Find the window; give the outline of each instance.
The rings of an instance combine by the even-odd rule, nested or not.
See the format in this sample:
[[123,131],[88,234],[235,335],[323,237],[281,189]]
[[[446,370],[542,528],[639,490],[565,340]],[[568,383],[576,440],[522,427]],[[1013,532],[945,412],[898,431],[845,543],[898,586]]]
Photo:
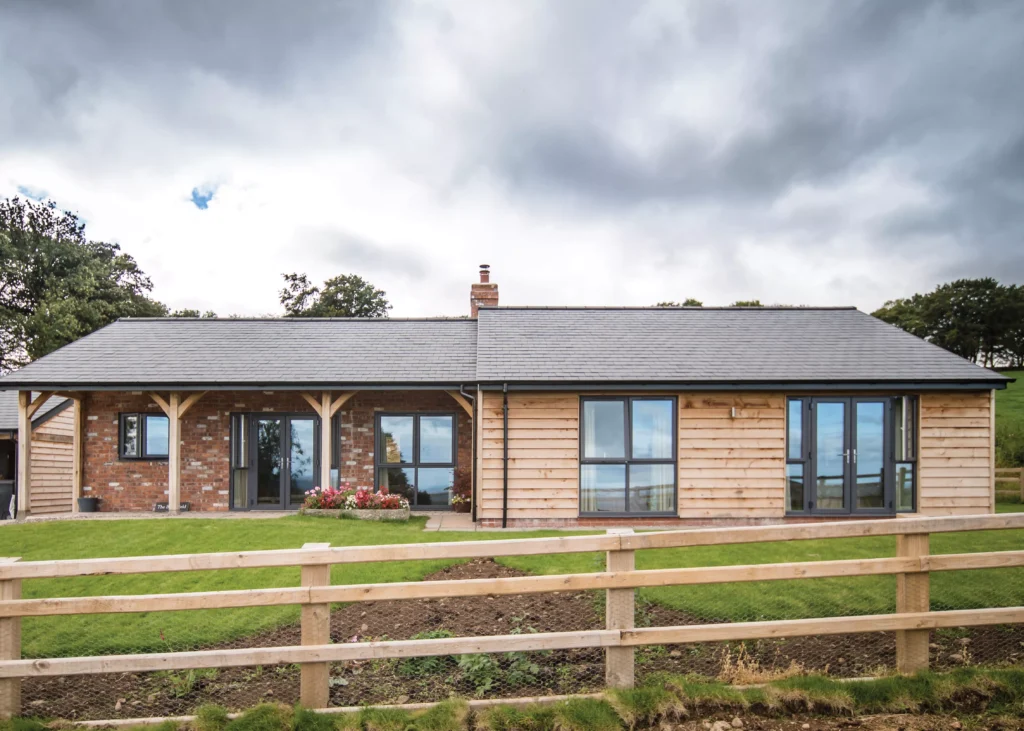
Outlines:
[[661,397],[583,398],[581,411],[580,514],[675,514],[676,486],[675,433],[675,399]]
[[895,512],[913,512],[916,508],[916,468],[917,400],[915,396],[881,397],[877,396],[788,398],[786,408],[786,509],[788,513],[845,514],[891,514]]
[[456,457],[455,416],[450,414],[380,414],[377,419],[376,484],[406,497],[413,508],[428,509],[446,509],[450,504]]
[[247,414],[236,413],[231,415],[231,479],[232,509],[243,509],[248,507],[249,461],[249,430],[250,422]]
[[119,431],[120,455],[121,459],[138,459],[142,460],[167,459],[169,452],[169,424],[168,417],[164,415],[131,413],[120,415],[120,427]]
[[810,451],[804,444],[804,435],[807,431],[805,418],[809,412],[809,400],[793,398],[788,400],[786,417],[787,421],[786,512],[804,512],[806,505],[806,497],[805,482]]
[[912,512],[916,510],[916,477],[917,447],[916,443],[918,410],[916,397],[912,396],[896,397],[893,406],[893,424],[894,446],[893,454],[895,483],[895,502],[897,512]]

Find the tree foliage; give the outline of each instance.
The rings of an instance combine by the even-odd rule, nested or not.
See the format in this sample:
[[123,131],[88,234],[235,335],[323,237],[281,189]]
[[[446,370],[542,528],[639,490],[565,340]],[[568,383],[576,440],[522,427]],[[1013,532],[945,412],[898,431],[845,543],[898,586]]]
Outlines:
[[121,317],[128,316],[165,316],[166,307],[148,297],[153,285],[131,256],[122,252],[118,245],[86,240],[84,224],[72,213],[58,210],[53,202],[37,202],[15,198],[0,200],[0,372],[6,372],[44,355]]
[[738,300],[732,303],[729,307],[763,307],[763,305],[758,298],[753,300]]
[[681,303],[672,301],[660,302],[655,305],[655,307],[702,307],[704,302],[691,297],[686,299]]
[[963,279],[941,285],[931,292],[889,301],[872,314],[876,317],[972,361],[991,367],[1000,362],[1015,368],[1024,367],[1024,287],[1016,285],[1003,286],[993,278]]
[[200,313],[199,309],[184,308],[171,312],[168,316],[172,318],[202,318],[207,319],[212,318],[216,318],[217,314],[211,310]]
[[359,276],[352,274],[336,276],[325,281],[322,287],[313,286],[305,274],[283,274],[285,286],[280,292],[280,301],[287,317],[347,317],[386,318],[391,307],[384,292]]

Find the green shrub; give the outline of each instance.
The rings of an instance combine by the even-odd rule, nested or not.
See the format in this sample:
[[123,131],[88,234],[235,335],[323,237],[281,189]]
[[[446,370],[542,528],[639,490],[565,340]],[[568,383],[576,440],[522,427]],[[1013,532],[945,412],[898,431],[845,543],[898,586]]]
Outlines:
[[[409,658],[401,661],[396,668],[398,674],[407,677],[416,677],[441,673],[445,671],[452,663],[451,656],[429,656]],[[420,632],[412,636],[412,640],[435,639],[441,639],[450,638],[454,636],[450,630],[438,629]]]
[[488,654],[471,654],[459,656],[458,665],[463,677],[472,685],[477,696],[482,696],[491,689],[501,673],[500,665]]

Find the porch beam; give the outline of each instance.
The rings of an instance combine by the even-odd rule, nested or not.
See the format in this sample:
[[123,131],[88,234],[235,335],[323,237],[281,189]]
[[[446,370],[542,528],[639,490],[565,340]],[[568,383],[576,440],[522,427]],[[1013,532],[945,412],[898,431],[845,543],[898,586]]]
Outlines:
[[30,391],[19,391],[18,469],[17,496],[17,517],[21,518],[30,516],[31,483],[32,475],[31,465],[32,451],[32,416],[34,412]]
[[356,391],[342,392],[331,404],[330,409],[330,416],[333,417],[336,412],[350,399],[357,393]]
[[321,400],[317,409],[320,415],[321,446],[320,453],[320,488],[324,489],[330,486],[331,444],[331,419],[332,393],[324,390],[321,395]]
[[178,418],[181,419],[191,407],[201,399],[207,392],[205,391],[201,391],[199,392],[195,392],[191,394],[182,401],[178,408]]
[[[28,413],[29,419],[32,419],[49,398],[55,394],[51,391],[43,391],[36,398],[29,403],[28,408]],[[30,396],[32,392],[25,392]]]
[[[150,398],[154,401],[169,418],[171,417],[171,407],[167,400],[163,399],[160,395],[154,392],[149,393]],[[175,409],[175,414],[177,413]]]
[[447,391],[448,395],[452,397],[466,412],[471,419],[473,416],[473,409],[469,402],[457,391]]
[[[168,513],[177,516],[180,512],[180,413],[181,403],[180,392],[170,392],[166,411],[168,418]],[[154,400],[158,397],[153,394]]]
[[319,400],[314,397],[311,393],[305,392],[301,392],[300,394],[304,400],[306,400],[317,414],[321,412],[321,404]]

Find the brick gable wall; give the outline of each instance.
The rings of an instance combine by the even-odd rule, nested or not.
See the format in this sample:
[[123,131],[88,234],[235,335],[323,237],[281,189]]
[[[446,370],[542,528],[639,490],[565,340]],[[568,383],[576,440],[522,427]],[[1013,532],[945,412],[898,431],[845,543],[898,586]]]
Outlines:
[[[208,393],[188,411],[181,423],[181,499],[192,504],[192,510],[228,510],[230,497],[230,414],[240,412],[313,413],[309,405],[297,392],[228,391]],[[151,511],[155,503],[167,501],[167,460],[120,460],[118,456],[118,415],[125,412],[162,413],[146,394],[134,392],[93,392],[86,395],[84,410],[86,430],[84,446],[83,495],[99,497],[101,511]],[[374,417],[376,412],[438,412],[453,413],[457,415],[458,465],[468,470],[471,466],[472,426],[467,414],[452,398],[443,392],[429,391],[367,392],[357,393],[340,412],[341,436],[342,478],[357,486],[372,486],[374,481]]]

